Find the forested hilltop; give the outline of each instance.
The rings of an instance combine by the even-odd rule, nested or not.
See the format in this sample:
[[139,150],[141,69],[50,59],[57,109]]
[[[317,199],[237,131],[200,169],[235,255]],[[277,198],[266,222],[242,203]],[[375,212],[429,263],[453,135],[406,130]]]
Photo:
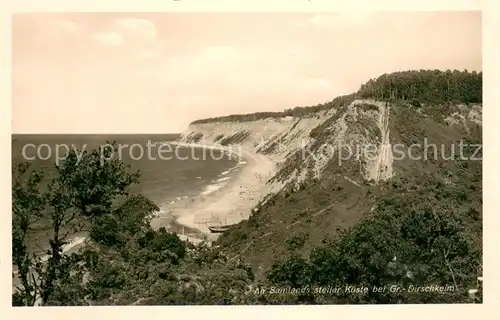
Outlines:
[[385,99],[406,100],[416,100],[421,102],[440,103],[445,102],[478,103],[482,103],[482,72],[477,73],[476,71],[469,72],[456,70],[452,71],[448,70],[444,72],[437,70],[422,70],[418,71],[411,71],[397,72],[389,74],[384,74],[363,84],[357,93],[360,97],[369,98]]
[[[368,166],[363,159],[346,159],[340,164],[337,158],[312,157],[301,158],[302,148],[289,153],[267,184],[282,187],[267,195],[253,210],[249,218],[229,228],[214,244],[194,246],[163,229],[153,231],[149,224],[158,207],[143,195],[129,193],[130,186],[138,182],[140,174],[118,160],[102,163],[99,151],[85,152],[78,163],[79,151],[73,150],[57,169],[48,189],[39,188],[43,172],[29,170],[26,164],[13,168],[13,260],[17,267],[21,284],[13,296],[13,306],[50,305],[295,304],[467,303],[482,303],[482,134],[481,109],[482,73],[469,72],[410,71],[387,74],[368,82],[357,92],[314,107],[290,109],[281,113],[262,113],[205,120],[196,123],[215,121],[250,121],[274,114],[313,117],[325,109],[324,121],[307,132],[309,152],[319,154],[325,145],[390,144],[408,146],[428,142],[445,148],[412,149],[414,158],[404,157],[374,168],[387,170],[389,165],[393,175],[388,179],[371,179],[363,174]],[[41,218],[48,222],[51,237],[47,252],[48,260],[42,261],[27,250],[26,240],[31,229]],[[61,254],[69,231],[90,230],[91,243],[79,252]],[[253,142],[240,122],[231,133],[239,137],[234,143]],[[285,132],[271,132],[276,142],[304,128],[292,123],[293,128]],[[268,147],[255,150],[266,157],[274,152]],[[458,153],[459,144],[465,144],[464,152]],[[356,103],[356,98],[369,98]],[[386,289],[375,292],[373,287]]]
[[451,70],[444,71],[438,70],[413,70],[384,74],[363,84],[357,92],[343,97],[337,98],[330,102],[307,107],[296,107],[280,112],[263,112],[240,115],[233,115],[196,120],[191,124],[196,124],[216,122],[245,121],[255,121],[260,119],[285,117],[289,116],[296,117],[302,117],[337,106],[342,103],[348,98],[374,98],[386,100],[408,100],[421,103],[444,103],[448,102],[461,103],[482,103],[482,72]]

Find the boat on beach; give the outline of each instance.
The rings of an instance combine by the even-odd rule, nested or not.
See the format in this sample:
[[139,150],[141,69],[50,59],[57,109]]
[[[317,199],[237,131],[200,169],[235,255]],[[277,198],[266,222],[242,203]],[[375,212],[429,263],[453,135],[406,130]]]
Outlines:
[[213,233],[221,233],[227,231],[232,225],[221,225],[219,226],[208,226],[208,229]]

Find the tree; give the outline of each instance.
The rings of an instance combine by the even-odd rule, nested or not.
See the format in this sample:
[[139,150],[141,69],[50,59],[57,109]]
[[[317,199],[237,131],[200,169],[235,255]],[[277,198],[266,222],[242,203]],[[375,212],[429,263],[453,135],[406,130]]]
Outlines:
[[95,221],[92,225],[90,232],[91,239],[98,243],[111,247],[122,245],[132,236],[146,233],[150,228],[150,223],[155,214],[159,209],[151,200],[141,195],[130,195],[115,209],[108,213],[103,214],[95,218]]
[[117,196],[124,196],[128,195],[127,188],[131,185],[139,182],[140,175],[139,171],[129,172],[130,166],[125,165],[120,159],[114,159],[113,155],[117,153],[118,149],[116,142],[111,143],[107,141],[107,146],[112,146],[112,148],[106,148],[102,146],[89,152],[85,149],[81,155],[74,151],[71,151],[61,166],[57,166],[57,182],[67,190],[72,195],[71,199],[71,205],[80,211],[79,214],[90,217],[96,217],[104,213],[108,213],[112,210],[112,205]]
[[[121,160],[110,157],[117,151],[117,143],[111,143],[112,148],[101,148],[79,154],[77,150],[70,151],[66,159],[56,166],[56,174],[43,192],[40,184],[43,177],[42,172],[34,171],[28,174],[29,164],[21,164],[13,171],[13,220],[12,224],[13,248],[13,260],[18,268],[18,274],[22,284],[14,295],[14,304],[28,305],[39,304],[44,305],[50,300],[50,296],[57,290],[58,280],[68,274],[66,267],[69,258],[63,255],[63,248],[72,234],[92,227],[92,223],[104,215],[113,212],[113,206],[120,196],[128,196],[127,189],[130,185],[139,181],[139,172],[130,172]],[[50,231],[48,243],[42,245],[48,258],[46,262],[29,251],[27,244],[27,235],[38,221],[43,221]],[[141,201],[136,198],[130,201]]]
[[482,72],[477,73],[476,71],[471,72],[454,70],[453,72],[449,70],[445,71],[435,70],[414,70],[410,71],[396,72],[389,74],[384,74],[375,79],[371,79],[360,87],[356,95],[367,98],[392,99],[439,103],[458,101],[464,103],[480,103],[482,100]]
[[17,267],[17,274],[21,282],[21,287],[18,288],[18,293],[14,295],[14,305],[32,305],[35,303],[36,295],[39,290],[32,268],[38,262],[36,256],[28,251],[27,240],[30,228],[43,217],[43,210],[46,200],[39,190],[39,185],[43,178],[43,173],[35,171],[31,172],[27,178],[29,166],[29,163],[24,163],[15,167],[12,173],[13,180],[12,191],[12,206],[13,210],[12,219],[12,252],[13,262]]

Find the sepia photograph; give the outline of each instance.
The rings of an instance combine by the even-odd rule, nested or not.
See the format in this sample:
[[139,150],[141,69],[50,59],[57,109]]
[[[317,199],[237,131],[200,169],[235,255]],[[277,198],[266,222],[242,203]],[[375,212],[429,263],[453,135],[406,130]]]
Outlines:
[[337,12],[130,12],[18,13],[12,15],[11,115],[12,261],[12,307],[53,306],[284,305],[483,304],[483,63],[481,11],[341,11]]

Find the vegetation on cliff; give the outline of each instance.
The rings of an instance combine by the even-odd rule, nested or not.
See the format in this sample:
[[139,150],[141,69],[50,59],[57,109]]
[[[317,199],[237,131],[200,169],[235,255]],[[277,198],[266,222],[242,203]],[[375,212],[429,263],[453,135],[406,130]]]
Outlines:
[[407,100],[415,104],[428,103],[432,104],[449,102],[458,103],[482,103],[482,72],[453,70],[411,70],[384,74],[363,84],[357,92],[349,95],[338,97],[330,102],[307,107],[296,107],[280,112],[263,112],[233,115],[196,120],[190,124],[199,124],[217,122],[236,122],[255,121],[268,118],[278,118],[290,116],[295,117],[304,117],[311,116],[320,111],[344,105],[346,101],[356,98],[370,98],[386,100]]
[[368,98],[405,100],[419,102],[440,103],[445,102],[468,103],[482,103],[482,72],[470,71],[448,70],[444,72],[439,70],[417,70],[411,71],[397,72],[389,74],[384,74],[363,84],[357,94],[361,97]]
[[198,124],[218,122],[236,122],[255,121],[270,118],[280,118],[289,116],[294,117],[299,117],[316,116],[315,114],[321,111],[344,105],[346,101],[352,101],[356,95],[352,93],[351,95],[341,96],[336,98],[329,102],[308,107],[296,107],[280,112],[262,112],[246,114],[231,115],[227,116],[203,119],[194,121],[190,124]]

